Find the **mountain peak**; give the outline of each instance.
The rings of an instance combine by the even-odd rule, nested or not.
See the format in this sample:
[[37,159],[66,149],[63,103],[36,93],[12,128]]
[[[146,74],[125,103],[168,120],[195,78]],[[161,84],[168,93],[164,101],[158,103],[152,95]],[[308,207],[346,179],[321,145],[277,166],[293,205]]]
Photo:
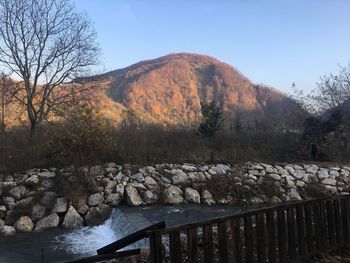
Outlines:
[[196,122],[200,119],[201,102],[208,102],[214,100],[222,109],[228,122],[232,122],[238,116],[245,118],[248,123],[258,119],[266,118],[272,120],[272,116],[278,119],[298,107],[288,98],[279,92],[268,88],[255,85],[247,78],[231,66],[209,56],[190,53],[173,53],[154,59],[142,61],[125,68],[113,71],[87,79],[95,83],[103,83],[104,94],[115,103],[135,116],[149,122],[171,124],[186,124]]

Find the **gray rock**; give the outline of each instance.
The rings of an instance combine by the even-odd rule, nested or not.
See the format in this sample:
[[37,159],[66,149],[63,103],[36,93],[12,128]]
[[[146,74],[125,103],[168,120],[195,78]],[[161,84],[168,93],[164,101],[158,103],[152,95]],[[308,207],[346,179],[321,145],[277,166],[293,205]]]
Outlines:
[[43,196],[40,202],[40,203],[48,209],[51,209],[53,206],[56,200],[56,193],[54,192],[44,192]]
[[340,175],[338,171],[334,170],[330,170],[329,174],[331,175],[329,176],[337,177],[341,176]]
[[179,204],[183,203],[182,191],[179,187],[171,185],[167,188],[166,188],[164,192],[165,198],[164,202],[167,204]]
[[133,175],[132,174],[131,179],[136,181],[140,183],[143,183],[145,180],[144,175],[141,173],[137,173]]
[[62,225],[67,228],[76,228],[84,225],[84,221],[83,219],[73,206],[70,206],[64,218]]
[[43,179],[41,183],[42,186],[46,191],[50,189],[54,186],[54,181],[51,179]]
[[318,172],[318,177],[321,179],[328,178],[329,176],[329,170],[325,168],[320,168],[320,170]]
[[18,186],[16,187],[15,187],[11,189],[10,188],[9,195],[12,197],[16,200],[19,200],[23,198],[27,195],[28,191],[26,187],[24,186]]
[[294,172],[292,172],[293,177],[297,179],[301,179],[303,178],[305,174],[304,170],[299,169],[295,169],[295,165],[294,167]]
[[203,203],[207,205],[212,205],[216,203],[214,199],[212,194],[207,190],[203,190],[202,193],[201,198]]
[[106,203],[107,204],[114,207],[118,206],[121,202],[122,201],[122,197],[118,194],[116,193],[112,193],[108,195],[105,201]]
[[0,220],[0,233],[2,229],[5,225],[5,221],[1,219]]
[[206,178],[203,172],[190,172],[189,175],[189,179],[190,179],[192,183],[202,183],[206,181]]
[[254,204],[260,204],[264,203],[264,200],[260,197],[254,197],[251,199],[251,203]]
[[49,178],[54,178],[55,176],[55,172],[45,171],[41,172],[37,174],[40,178],[51,179]]
[[65,213],[67,210],[68,204],[66,199],[64,198],[57,198],[53,207],[52,212],[53,213]]
[[223,175],[230,171],[232,169],[227,165],[222,164],[218,164],[215,166],[211,168],[215,171],[215,173],[218,175]]
[[312,174],[316,174],[318,170],[318,167],[315,165],[311,165],[306,168],[306,172]]
[[15,229],[19,232],[32,232],[34,225],[31,219],[27,216],[22,216],[24,217],[20,217],[14,224]]
[[36,220],[41,218],[45,215],[46,209],[43,205],[37,204],[32,207],[31,215],[31,219],[34,220]]
[[335,179],[327,178],[323,180],[322,179],[322,183],[325,185],[329,185],[334,186],[338,183],[337,182]]
[[18,216],[29,215],[31,214],[31,209],[33,205],[34,201],[33,197],[28,197],[26,198],[21,200],[17,202],[16,203],[12,209]]
[[87,199],[86,196],[80,196],[76,198],[72,201],[73,205],[79,214],[83,215],[88,211],[89,207],[88,207],[86,199]]
[[37,175],[33,175],[24,181],[25,185],[31,186],[35,186],[38,185],[38,184],[40,180],[38,176]]
[[281,180],[281,176],[278,174],[272,173],[267,176],[274,180],[278,181]]
[[94,226],[103,224],[108,218],[111,211],[111,209],[109,210],[108,208],[101,205],[97,206],[99,207],[92,207],[90,208],[85,216],[85,223],[89,226]]
[[200,194],[196,190],[189,187],[188,187],[186,188],[185,189],[185,200],[190,203],[199,204],[200,204]]
[[5,224],[8,225],[13,225],[14,223],[19,217],[13,210],[9,210],[9,212],[8,210],[5,218]]
[[129,185],[125,187],[125,191],[126,199],[127,203],[132,206],[140,206],[142,203],[143,202],[136,189],[136,188],[130,185]]
[[298,200],[302,200],[302,199],[299,193],[295,188],[291,188],[287,194],[286,199],[288,200],[286,201]]
[[4,236],[11,236],[16,234],[16,229],[12,226],[5,225],[1,230],[1,234]]
[[108,194],[110,194],[114,192],[117,184],[115,181],[111,181],[109,182],[108,182],[105,188],[105,192]]
[[9,196],[4,196],[2,199],[5,205],[8,209],[12,209],[15,205],[15,199]]
[[144,184],[149,190],[154,191],[158,191],[159,189],[159,187],[157,183],[152,177],[148,176],[146,177],[145,178]]
[[57,227],[59,224],[59,218],[57,214],[55,213],[43,218],[38,221],[34,230],[36,232],[42,231],[48,229]]
[[119,194],[122,199],[124,196],[124,194],[125,188],[123,184],[118,184],[116,187],[116,193]]
[[191,172],[192,171],[196,171],[197,169],[197,167],[193,165],[187,164],[185,164],[181,166],[181,169],[187,171]]
[[271,197],[268,201],[268,202],[272,204],[277,204],[282,202],[280,198],[276,196]]
[[186,173],[185,173],[180,169],[174,169],[170,172],[173,174],[172,181],[174,185],[188,185],[189,183],[188,177]]
[[104,197],[102,193],[97,193],[90,195],[88,199],[88,204],[91,206],[96,206],[100,204],[104,201]]
[[144,203],[145,202],[147,204],[153,204],[157,202],[157,196],[154,194],[149,190],[142,190],[144,191],[140,191],[140,195]]
[[5,218],[7,211],[6,207],[3,205],[1,205],[0,208],[0,219],[1,219]]

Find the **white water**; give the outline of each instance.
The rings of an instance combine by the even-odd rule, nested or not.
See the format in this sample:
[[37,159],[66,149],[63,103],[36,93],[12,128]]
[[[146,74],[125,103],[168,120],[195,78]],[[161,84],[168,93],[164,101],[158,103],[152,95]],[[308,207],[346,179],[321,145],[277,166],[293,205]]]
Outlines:
[[[54,248],[55,249],[65,250],[67,253],[72,254],[93,255],[96,254],[96,250],[117,240],[135,231],[134,227],[127,220],[124,215],[120,209],[115,209],[112,214],[110,218],[103,225],[91,227],[84,227],[62,235],[55,237],[56,244]],[[133,246],[141,245],[139,243]]]

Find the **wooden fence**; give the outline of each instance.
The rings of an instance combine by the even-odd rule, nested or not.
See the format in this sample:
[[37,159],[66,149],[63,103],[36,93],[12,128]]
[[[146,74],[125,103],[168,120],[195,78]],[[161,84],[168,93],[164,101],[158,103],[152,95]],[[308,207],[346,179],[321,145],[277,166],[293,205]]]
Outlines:
[[254,210],[238,214],[200,222],[149,231],[150,248],[152,263],[160,263],[169,262],[173,263],[188,262],[200,262],[209,263],[218,262],[222,263],[231,262],[247,262],[251,263],[258,262],[304,262],[311,256],[348,245],[349,241],[350,197],[342,196],[289,203],[272,207]]

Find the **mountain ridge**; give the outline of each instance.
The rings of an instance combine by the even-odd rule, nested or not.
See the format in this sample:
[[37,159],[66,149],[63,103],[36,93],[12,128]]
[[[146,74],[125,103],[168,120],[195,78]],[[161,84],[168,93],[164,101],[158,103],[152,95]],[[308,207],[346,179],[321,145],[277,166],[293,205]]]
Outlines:
[[[232,123],[240,115],[248,124],[258,120],[259,122],[268,120],[277,123],[284,117],[288,118],[293,111],[300,111],[298,105],[286,95],[276,89],[252,83],[246,76],[230,65],[209,56],[190,53],[173,53],[154,59],[144,60],[124,68],[85,78],[79,80],[102,88],[105,98],[111,100],[127,111],[132,111],[133,115],[146,122],[168,124],[178,124],[197,123],[200,119],[201,102],[209,102],[213,99],[223,111],[227,120]],[[124,117],[120,116],[113,119],[116,120]]]

